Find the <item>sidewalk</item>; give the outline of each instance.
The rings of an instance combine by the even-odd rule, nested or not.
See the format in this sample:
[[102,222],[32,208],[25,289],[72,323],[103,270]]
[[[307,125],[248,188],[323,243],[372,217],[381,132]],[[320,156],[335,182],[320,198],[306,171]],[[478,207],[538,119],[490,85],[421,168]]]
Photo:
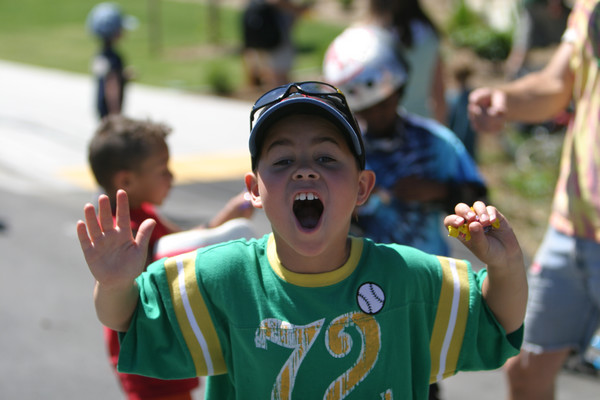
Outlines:
[[[18,176],[25,177],[44,187],[48,185],[65,190],[77,188],[90,189],[94,186],[87,168],[87,145],[98,123],[94,110],[94,89],[92,77],[8,62],[0,61],[0,142],[0,184],[12,190],[28,190],[28,184]],[[250,103],[235,100],[185,93],[172,89],[156,88],[133,83],[127,88],[124,114],[134,118],[148,118],[171,126],[174,130],[168,139],[177,184],[200,180],[221,180],[239,176],[248,169],[250,164],[247,149]]]

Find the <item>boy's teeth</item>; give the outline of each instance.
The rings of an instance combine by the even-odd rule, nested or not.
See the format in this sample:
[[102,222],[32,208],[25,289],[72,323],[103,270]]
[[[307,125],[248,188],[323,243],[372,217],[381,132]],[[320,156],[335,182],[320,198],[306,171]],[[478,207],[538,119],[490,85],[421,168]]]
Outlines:
[[318,196],[315,194],[311,192],[307,192],[309,193],[300,193],[296,195],[295,200],[314,200],[318,199]]

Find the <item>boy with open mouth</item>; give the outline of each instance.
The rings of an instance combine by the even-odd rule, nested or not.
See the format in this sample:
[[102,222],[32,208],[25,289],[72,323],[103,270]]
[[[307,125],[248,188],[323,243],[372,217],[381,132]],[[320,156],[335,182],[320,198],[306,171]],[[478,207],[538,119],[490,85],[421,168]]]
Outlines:
[[[407,246],[383,244],[348,235],[354,208],[366,202],[376,181],[373,171],[365,170],[365,153],[359,129],[343,95],[335,87],[319,82],[299,82],[275,88],[258,99],[251,112],[250,151],[253,169],[244,178],[253,206],[264,210],[273,232],[259,239],[231,241],[156,262],[143,271],[145,249],[154,221],[145,221],[134,238],[129,228],[126,192],[118,192],[116,227],[106,197],[99,197],[98,214],[90,203],[84,209],[86,222],[80,221],[76,229],[89,268],[96,280],[95,303],[99,321],[121,333],[120,370],[169,379],[208,375],[206,399],[281,399],[346,398],[426,399],[429,383],[452,375],[461,370],[496,369],[520,349],[527,286],[521,249],[507,220],[492,206],[459,204],[443,224],[457,228],[467,223],[472,240],[459,239],[488,267],[475,274],[468,262],[431,255]],[[484,228],[500,221],[500,227],[484,234]]]

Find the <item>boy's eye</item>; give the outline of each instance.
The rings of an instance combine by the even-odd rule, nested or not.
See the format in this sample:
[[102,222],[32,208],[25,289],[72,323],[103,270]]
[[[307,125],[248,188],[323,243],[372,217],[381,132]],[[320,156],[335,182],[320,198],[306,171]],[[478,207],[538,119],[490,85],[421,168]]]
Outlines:
[[275,166],[285,166],[291,164],[293,161],[290,159],[281,159],[276,161],[272,164]]
[[317,159],[318,162],[323,163],[329,163],[337,161],[333,158],[329,156],[319,156]]

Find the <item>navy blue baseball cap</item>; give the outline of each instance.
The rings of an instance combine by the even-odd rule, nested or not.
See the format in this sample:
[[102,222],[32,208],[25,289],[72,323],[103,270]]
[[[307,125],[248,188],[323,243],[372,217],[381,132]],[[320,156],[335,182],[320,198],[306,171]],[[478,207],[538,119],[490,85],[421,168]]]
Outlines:
[[309,114],[318,115],[332,122],[344,136],[361,169],[365,169],[365,151],[359,127],[349,107],[343,94],[336,88],[326,83],[310,81],[306,82],[293,83],[276,88],[266,93],[257,100],[250,115],[250,125],[251,129],[249,143],[253,170],[256,168],[265,134],[274,123],[291,114]]

